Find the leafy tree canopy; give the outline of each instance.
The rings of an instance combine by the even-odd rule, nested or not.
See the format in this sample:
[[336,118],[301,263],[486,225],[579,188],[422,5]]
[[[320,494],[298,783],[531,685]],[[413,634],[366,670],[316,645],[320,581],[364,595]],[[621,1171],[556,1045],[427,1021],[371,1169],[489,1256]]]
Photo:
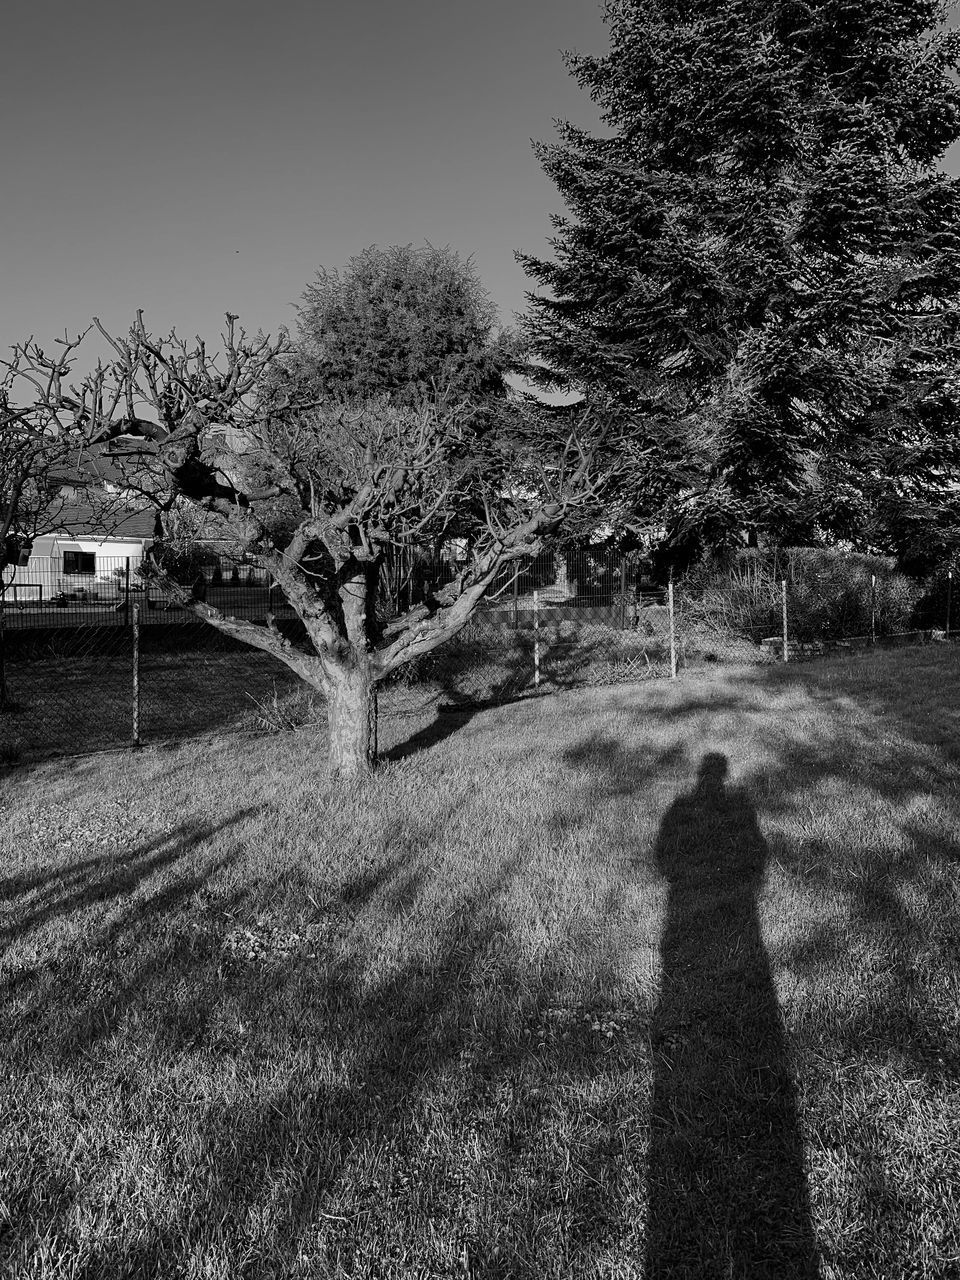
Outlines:
[[370,247],[350,260],[343,271],[321,269],[304,291],[298,313],[298,351],[304,368],[325,397],[356,400],[385,394],[407,404],[437,393],[458,400],[506,395],[504,376],[516,362],[516,340],[496,330],[496,312],[472,264],[449,248],[405,246]]

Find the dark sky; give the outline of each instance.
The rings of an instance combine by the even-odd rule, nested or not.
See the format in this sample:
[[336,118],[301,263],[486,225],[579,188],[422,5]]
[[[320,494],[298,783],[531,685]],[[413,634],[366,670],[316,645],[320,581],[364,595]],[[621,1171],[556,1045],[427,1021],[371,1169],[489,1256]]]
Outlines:
[[142,306],[150,328],[216,337],[225,310],[237,311],[250,331],[293,320],[292,304],[321,264],[334,269],[369,244],[434,243],[471,255],[506,324],[522,306],[527,280],[511,256],[517,248],[543,253],[559,199],[530,152],[530,137],[551,138],[556,115],[595,126],[595,110],[562,65],[561,48],[600,52],[607,46],[598,0],[273,0],[11,0],[4,2],[0,227],[0,349],[33,333],[41,343],[84,326],[93,314],[122,332]]
[[522,306],[527,280],[511,256],[516,248],[542,252],[559,199],[531,153],[530,137],[551,138],[556,115],[595,125],[596,112],[562,66],[561,48],[600,52],[606,47],[599,0],[275,0],[269,5],[244,0],[5,0],[0,109],[5,125],[2,149],[0,349],[33,333],[43,344],[99,315],[107,326],[124,331],[142,306],[149,327],[215,337],[229,308],[253,331],[293,320],[292,304],[319,266],[338,267],[369,244],[433,243],[471,255],[506,324]]

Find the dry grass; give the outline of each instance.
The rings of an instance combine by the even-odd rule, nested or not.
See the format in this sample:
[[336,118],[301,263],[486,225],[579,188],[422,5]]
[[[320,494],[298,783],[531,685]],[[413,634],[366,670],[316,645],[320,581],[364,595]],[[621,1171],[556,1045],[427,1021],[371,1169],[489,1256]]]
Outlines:
[[951,1277],[960,1271],[960,858],[960,701],[953,648],[575,693],[429,723],[385,722],[389,761],[365,792],[332,793],[309,733],[205,742],[9,772],[3,782],[3,1114],[0,1120],[0,1268],[17,1277],[633,1277]]

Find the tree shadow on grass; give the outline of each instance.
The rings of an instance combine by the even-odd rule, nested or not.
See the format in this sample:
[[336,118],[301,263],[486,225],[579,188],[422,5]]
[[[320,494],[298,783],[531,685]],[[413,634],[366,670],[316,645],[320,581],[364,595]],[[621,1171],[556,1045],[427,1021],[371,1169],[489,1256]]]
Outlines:
[[[169,869],[213,834],[252,817],[258,810],[252,807],[239,811],[215,825],[207,822],[187,822],[171,831],[164,832],[126,852],[105,853],[56,866],[0,878],[0,903],[9,922],[0,926],[0,943],[23,939],[27,933],[59,918],[65,919],[96,904],[120,903],[123,907],[143,884],[162,870]],[[107,931],[110,937],[166,910],[187,893],[197,889],[209,872],[199,878],[175,881],[176,896],[171,898],[169,885],[161,895],[150,895],[133,903]]]
[[770,967],[761,937],[756,903],[769,853],[751,804],[742,793],[726,786],[727,760],[721,753],[705,754],[694,790],[674,801],[662,821],[655,853],[657,866],[670,885],[661,945],[662,977],[652,1028],[655,1061],[647,1184],[646,1275],[649,1280],[696,1276],[705,1280],[730,1276],[812,1279],[817,1273],[795,1091]]
[[407,739],[384,752],[381,758],[385,761],[398,761],[429,749],[448,738],[461,732],[480,712],[494,710],[529,702],[544,695],[531,690],[523,694],[501,697],[493,695],[475,700],[461,696],[456,690],[446,689],[446,699],[437,705],[435,719],[421,728]]
[[[191,821],[159,834],[122,853],[102,854],[5,878],[1,886],[8,925],[3,930],[4,949],[0,954],[0,1022],[7,1096],[22,1115],[21,1128],[43,1116],[37,1108],[56,1099],[45,1094],[49,1081],[72,1080],[79,1095],[110,1090],[109,1075],[118,1071],[117,1085],[126,1093],[135,1085],[124,1063],[111,1062],[103,1049],[127,1015],[141,1016],[160,984],[176,990],[191,973],[197,958],[180,929],[170,929],[188,900],[195,900],[231,859],[196,856],[206,841],[259,812],[252,806],[215,823]],[[24,1232],[55,1238],[85,1192],[65,1164],[40,1148],[21,1147],[8,1165],[6,1216],[0,1224],[0,1266],[26,1264]],[[163,1037],[162,1018],[144,1028],[146,1035]],[[187,1008],[188,1000],[181,1004],[180,1017],[187,1022],[200,1010]],[[54,1126],[45,1139],[55,1145],[61,1137]],[[83,1062],[87,1072],[76,1072],[75,1064]]]
[[[537,970],[511,942],[512,922],[503,907],[522,868],[509,858],[492,858],[490,867],[459,890],[426,946],[414,936],[397,964],[376,975],[366,971],[362,949],[333,947],[318,965],[305,959],[265,968],[225,963],[214,947],[170,950],[160,927],[135,964],[124,967],[96,940],[105,971],[97,988],[72,987],[67,994],[72,1034],[45,1044],[46,1069],[87,1079],[95,1062],[102,1096],[124,1105],[146,1086],[163,1098],[164,1149],[184,1149],[173,1136],[182,1124],[199,1165],[181,1170],[187,1189],[160,1214],[144,1205],[141,1230],[102,1229],[81,1248],[71,1219],[72,1189],[46,1183],[48,1234],[82,1277],[109,1274],[177,1275],[220,1260],[225,1274],[297,1274],[298,1258],[310,1258],[311,1274],[471,1276],[474,1280],[558,1274],[540,1269],[543,1247],[564,1249],[565,1153],[555,1134],[545,1143],[555,1079],[583,1085],[610,1051],[581,1019],[547,1027],[551,1006],[581,1000],[591,1007],[602,995],[593,977],[571,982],[560,951]],[[418,896],[430,893],[428,866],[406,851],[345,879],[330,910],[404,917]],[[148,1018],[159,1083],[138,1081],[136,1059],[118,1065],[109,1055],[125,1017]],[[196,1087],[188,1061],[192,1055],[231,1082],[249,1082],[239,1096],[211,1096],[206,1106],[169,1097],[181,1069],[186,1087]],[[213,1037],[219,1003],[259,1034],[228,1044]],[[485,1146],[484,1159],[464,1162],[463,1147]],[[561,1103],[575,1125],[581,1103]],[[33,990],[33,999],[55,999],[51,987]],[[134,1114],[133,1124],[143,1131],[146,1117]]]
[[[327,1274],[402,1275],[411,1247],[426,1269],[435,1257],[428,1242],[406,1234],[406,1215],[428,1215],[432,1203],[440,1213],[448,1190],[441,1173],[420,1149],[419,1129],[438,1081],[464,1051],[470,1036],[498,1038],[513,1020],[508,1000],[498,1011],[477,1002],[473,979],[496,941],[497,913],[483,911],[482,900],[506,884],[512,869],[504,867],[475,895],[467,896],[447,923],[436,949],[408,961],[374,984],[348,955],[317,967],[296,963],[271,971],[225,972],[220,993],[253,1028],[259,1018],[273,1025],[262,1065],[275,1083],[238,1103],[213,1103],[194,1119],[204,1167],[203,1185],[168,1215],[168,1225],[153,1224],[136,1242],[101,1240],[86,1274],[179,1274],[192,1248],[211,1248],[210,1220],[221,1221],[237,1239],[224,1246],[232,1274],[292,1274],[303,1251]],[[422,885],[422,874],[404,860],[377,873],[352,878],[340,898],[357,912],[379,897],[401,912]],[[250,1219],[270,1204],[269,1227],[250,1238]],[[234,1069],[246,1075],[257,1065],[237,1046]],[[332,1075],[320,1066],[328,1055],[350,1065]]]
[[435,719],[425,726],[419,729],[407,739],[383,753],[381,760],[396,762],[427,750],[461,731],[482,708],[478,706],[438,709]]

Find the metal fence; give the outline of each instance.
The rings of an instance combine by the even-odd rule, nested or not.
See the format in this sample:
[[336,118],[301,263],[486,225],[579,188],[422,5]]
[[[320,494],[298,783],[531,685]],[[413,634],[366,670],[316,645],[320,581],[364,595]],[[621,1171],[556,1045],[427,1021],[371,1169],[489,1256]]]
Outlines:
[[[0,597],[0,763],[12,764],[52,756],[175,739],[211,731],[280,729],[325,720],[322,700],[282,664],[199,621],[143,584],[136,591],[126,575],[113,574],[95,597],[48,596],[29,601],[8,591]],[[380,687],[380,706],[386,716],[495,703],[566,688],[663,678],[714,663],[774,663],[888,645],[951,640],[952,576],[944,577],[945,592],[934,603],[944,625],[891,633],[875,603],[860,613],[872,623],[868,634],[820,638],[792,628],[790,583],[779,584],[779,607],[762,628],[723,625],[681,588],[657,587],[644,578],[638,558],[582,550],[545,552],[516,573],[505,574],[471,622],[454,640],[403,668]],[[262,620],[269,609],[292,635],[299,623],[268,581],[208,582],[208,599],[231,613]],[[386,598],[386,607],[414,603],[424,584],[412,573],[399,585],[406,598]]]
[[[0,583],[0,601],[7,630],[43,627],[130,626],[133,605],[140,606],[141,621],[179,622],[194,616],[143,571],[144,559],[68,551],[59,556],[31,557],[27,564],[7,571],[6,580]],[[619,626],[625,625],[628,602],[645,589],[637,554],[620,555],[608,550],[579,547],[571,550],[551,550],[531,559],[518,570],[508,565],[489,591],[482,607],[489,620],[518,622],[519,615],[530,608],[533,591],[539,591],[544,606],[575,609],[577,617],[592,613]],[[294,616],[283,594],[264,570],[240,560],[208,555],[204,561],[173,574],[206,602],[231,615],[261,620],[268,611],[281,618]],[[402,612],[451,579],[460,567],[454,546],[420,555],[392,553],[383,567],[380,605],[387,614]]]
[[[130,627],[133,607],[138,605],[143,619],[149,615],[159,621],[181,621],[193,617],[158,584],[142,574],[143,557],[102,556],[98,552],[66,553],[58,557],[31,557],[28,563],[9,571],[0,586],[0,601],[7,630],[77,626]],[[294,615],[281,592],[264,571],[239,561],[211,558],[211,562],[198,566],[194,574],[178,576],[202,598],[228,614],[256,619],[270,611],[280,617]]]

